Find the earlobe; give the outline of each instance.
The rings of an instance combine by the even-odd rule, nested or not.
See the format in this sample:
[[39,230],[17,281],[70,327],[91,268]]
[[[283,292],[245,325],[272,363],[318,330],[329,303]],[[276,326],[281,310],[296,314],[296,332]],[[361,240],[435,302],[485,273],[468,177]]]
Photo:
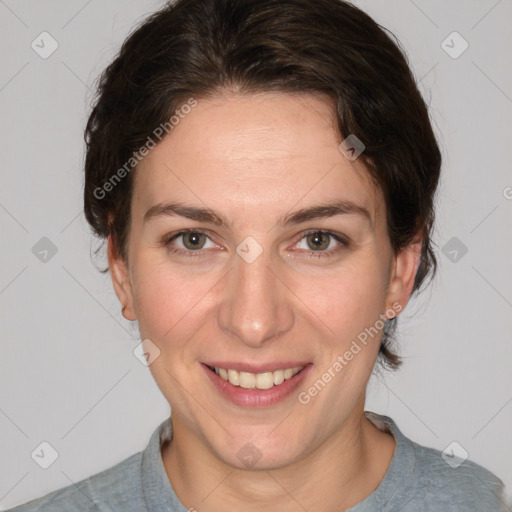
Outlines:
[[401,310],[405,309],[412,293],[416,275],[420,261],[422,245],[422,239],[417,239],[403,249],[395,256],[389,286],[387,301],[387,309],[393,308],[393,304],[400,304]]
[[112,235],[109,235],[108,240],[108,250],[107,248],[109,266],[114,290],[122,306],[122,315],[128,320],[132,321],[136,320],[136,317],[133,305],[133,296],[130,276],[128,270],[126,262],[117,254],[114,242]]

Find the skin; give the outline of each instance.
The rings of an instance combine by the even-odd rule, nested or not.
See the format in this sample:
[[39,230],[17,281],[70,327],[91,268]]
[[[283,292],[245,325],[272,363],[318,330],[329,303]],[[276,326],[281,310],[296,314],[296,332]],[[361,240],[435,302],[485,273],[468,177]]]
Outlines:
[[[127,319],[138,321],[142,339],[150,339],[161,351],[149,369],[172,409],[173,440],[162,448],[162,459],[173,488],[185,507],[203,511],[234,510],[335,511],[355,505],[376,489],[389,466],[396,445],[392,436],[376,428],[363,414],[366,388],[378,353],[381,334],[369,339],[369,343],[306,405],[299,403],[296,392],[278,404],[263,408],[238,407],[221,396],[208,379],[200,362],[226,360],[257,364],[272,361],[309,361],[314,365],[298,391],[308,390],[349,346],[353,340],[395,304],[404,309],[411,293],[418,264],[421,239],[394,255],[386,231],[384,198],[371,181],[361,160],[350,161],[337,149],[341,140],[335,129],[332,104],[320,95],[270,92],[246,96],[226,91],[208,99],[198,99],[198,104],[144,160],[136,170],[129,232],[128,263],[117,255],[113,239],[109,239],[109,261],[113,284]],[[297,210],[344,199],[365,207],[372,219],[356,214],[345,214],[284,226],[278,219]],[[176,215],[155,217],[144,223],[144,213],[157,203],[176,202],[217,211],[229,221],[225,227]],[[169,235],[190,227],[207,232],[203,248],[193,251],[182,236],[165,246]],[[250,264],[235,252],[245,237],[253,237],[264,251]],[[306,235],[319,228],[349,238],[348,247],[328,237],[319,251]],[[250,469],[236,455],[249,442],[255,444],[262,458]],[[178,255],[168,248],[182,249]]]

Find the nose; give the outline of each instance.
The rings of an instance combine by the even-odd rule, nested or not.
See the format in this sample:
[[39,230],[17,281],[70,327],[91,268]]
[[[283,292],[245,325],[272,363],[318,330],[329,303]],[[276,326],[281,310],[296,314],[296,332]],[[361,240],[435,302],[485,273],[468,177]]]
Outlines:
[[227,274],[222,293],[222,297],[217,316],[218,326],[230,336],[253,348],[257,348],[289,331],[294,323],[294,317],[292,305],[290,298],[290,291],[278,276],[276,271],[272,269],[270,259],[264,251],[256,260],[249,263],[235,253],[232,270]]

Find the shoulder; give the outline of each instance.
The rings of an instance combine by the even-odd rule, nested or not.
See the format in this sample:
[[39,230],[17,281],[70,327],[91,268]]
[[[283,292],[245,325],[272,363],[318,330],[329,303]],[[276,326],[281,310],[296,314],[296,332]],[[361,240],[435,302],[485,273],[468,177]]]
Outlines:
[[483,511],[507,511],[504,483],[490,471],[468,459],[463,460],[454,456],[453,452],[444,453],[439,450],[423,446],[411,441],[415,453],[416,465],[414,472],[415,478],[414,484],[419,495],[425,499],[426,504],[435,504],[436,509],[450,511],[468,510]]
[[385,478],[368,503],[371,507],[360,510],[399,510],[403,512],[512,512],[503,482],[488,470],[465,457],[456,456],[463,452],[462,447],[456,444],[451,445],[444,451],[424,446],[411,440],[402,433],[392,418],[370,412],[365,412],[368,419],[381,430],[390,432],[396,440],[396,448]]
[[71,510],[92,512],[105,511],[110,504],[112,510],[135,511],[145,510],[142,494],[142,484],[140,478],[140,472],[142,453],[140,452],[124,460],[118,464],[78,482],[62,488],[24,504],[11,509],[6,512],[62,512]]

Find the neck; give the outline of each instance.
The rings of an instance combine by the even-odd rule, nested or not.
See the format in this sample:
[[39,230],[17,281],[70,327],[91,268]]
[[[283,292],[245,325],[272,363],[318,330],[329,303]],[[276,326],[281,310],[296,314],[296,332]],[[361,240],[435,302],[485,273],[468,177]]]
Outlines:
[[199,438],[177,419],[173,418],[173,440],[162,447],[162,457],[167,474],[177,496],[186,507],[202,512],[243,509],[252,512],[278,509],[283,512],[302,510],[338,510],[352,507],[373,492],[382,480],[389,466],[395,447],[395,442],[391,434],[382,432],[365,418],[362,409],[359,413],[348,419],[339,429],[314,451],[287,466],[268,470],[240,470],[224,463],[207,448],[203,439]]

